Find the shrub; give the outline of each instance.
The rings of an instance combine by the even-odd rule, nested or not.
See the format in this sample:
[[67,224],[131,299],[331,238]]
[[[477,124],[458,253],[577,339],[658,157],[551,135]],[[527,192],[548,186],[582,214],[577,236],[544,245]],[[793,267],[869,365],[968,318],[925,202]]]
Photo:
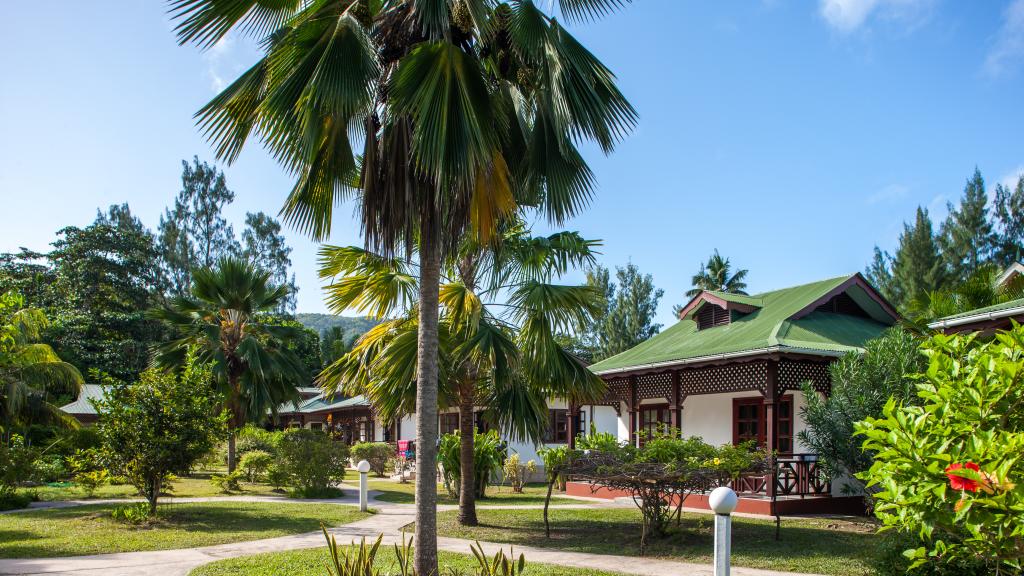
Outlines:
[[155,512],[158,498],[168,474],[188,472],[195,462],[210,450],[224,429],[224,420],[210,386],[211,375],[190,356],[180,376],[158,370],[148,370],[142,374],[139,382],[131,385],[113,387],[97,405],[100,416],[98,424],[105,455],[116,474],[127,476],[148,500],[151,514]]
[[997,333],[993,341],[983,342],[972,336],[935,335],[922,347],[929,362],[917,389],[923,405],[910,407],[893,398],[885,405],[881,419],[870,418],[856,427],[865,438],[864,448],[877,453],[871,468],[860,476],[871,487],[877,487],[875,513],[883,521],[883,530],[899,529],[916,537],[922,544],[906,552],[913,560],[911,568],[934,562],[945,565],[975,558],[988,563],[990,572],[1005,569],[1013,574],[1024,568],[1024,524],[1020,517],[1024,506],[1024,389],[1024,328],[1016,324],[1010,331]]
[[518,453],[514,453],[505,460],[502,468],[505,478],[515,493],[522,493],[525,482],[528,474],[532,474],[536,472],[537,468],[534,460],[529,460],[524,466],[520,462],[520,457]]
[[551,448],[545,448],[538,450],[538,454],[544,462],[545,471],[545,475],[549,484],[555,483],[560,491],[565,491],[566,487],[566,477],[561,471],[568,458],[569,450],[567,446],[559,446]]
[[831,365],[829,370],[832,384],[830,394],[823,398],[807,384],[803,390],[806,403],[801,413],[808,426],[798,434],[802,443],[820,457],[819,463],[832,478],[845,477],[844,491],[853,494],[865,494],[864,486],[854,475],[867,470],[872,464],[873,451],[863,451],[861,445],[864,439],[855,435],[854,424],[869,417],[880,417],[884,406],[891,396],[907,404],[919,404],[916,394],[915,375],[925,369],[926,360],[919,350],[920,340],[904,329],[897,327],[888,330],[882,337],[869,341],[863,354],[850,353]]
[[871,566],[877,576],[987,576],[991,573],[986,563],[973,559],[968,559],[953,561],[947,564],[932,562],[911,568],[912,560],[903,554],[906,549],[915,549],[923,545],[920,540],[910,535],[890,532],[880,536],[881,540],[876,553],[871,560]]
[[58,454],[51,454],[40,458],[34,463],[30,479],[35,482],[42,483],[46,483],[57,482],[68,478],[70,474],[64,462],[64,457]]
[[324,432],[305,429],[290,429],[284,433],[278,448],[281,464],[287,473],[290,484],[297,495],[304,497],[318,497],[338,492],[331,490],[332,485],[343,480],[349,457],[348,447],[344,443],[332,441]]
[[[372,544],[368,544],[365,538],[351,551],[337,545],[336,539],[322,525],[322,530],[327,541],[329,564],[325,565],[328,576],[382,576],[382,572],[376,566],[376,555],[381,548],[383,535],[379,536]],[[523,553],[516,558],[511,548],[508,557],[500,548],[491,558],[485,554],[481,545],[477,543],[471,544],[470,549],[477,562],[477,569],[472,573],[476,576],[520,576],[524,573],[526,562]],[[403,536],[402,545],[395,543],[394,548],[398,569],[393,576],[416,576],[413,566],[412,539],[406,541]],[[442,568],[439,576],[469,576],[469,574],[453,568],[446,569]]]
[[[486,498],[486,489],[492,476],[500,469],[505,457],[505,451],[504,446],[496,430],[491,430],[484,433],[474,432],[474,467],[475,477],[474,482],[476,498],[481,499]],[[459,497],[460,476],[461,470],[460,461],[460,434],[456,432],[441,436],[438,454],[438,461],[442,466],[442,476],[445,488],[454,499]]]
[[153,514],[147,504],[139,503],[122,505],[114,508],[111,512],[111,518],[115,520],[132,524],[141,524],[147,521]]
[[268,468],[266,472],[266,480],[275,490],[280,491],[291,482],[287,468],[279,463],[272,463]]
[[371,469],[377,477],[384,477],[386,473],[388,464],[394,455],[395,451],[391,445],[383,442],[362,442],[354,445],[351,449],[351,458],[355,461],[366,460],[370,465]]
[[75,474],[74,479],[75,483],[85,491],[87,497],[92,497],[97,489],[101,486],[109,482],[109,473],[105,470],[97,470],[85,471]]
[[[17,434],[12,434],[6,442],[0,442],[0,497],[13,494],[17,486],[31,477],[38,454],[34,449],[26,444],[23,437]],[[12,502],[17,500],[12,498]]]
[[260,450],[252,450],[243,454],[240,460],[239,466],[246,476],[247,481],[251,483],[259,481],[273,462],[273,457],[270,453]]
[[16,493],[18,492],[9,492],[0,492],[0,511],[5,511],[10,510],[27,508],[34,499],[32,495]]
[[213,474],[210,479],[210,483],[222,492],[227,493],[241,491],[241,487],[240,482],[242,478],[242,472],[238,470],[225,474]]
[[240,459],[245,454],[249,452],[260,451],[271,454],[275,454],[283,433],[279,431],[268,431],[250,424],[244,427],[238,432],[236,442],[236,451]]

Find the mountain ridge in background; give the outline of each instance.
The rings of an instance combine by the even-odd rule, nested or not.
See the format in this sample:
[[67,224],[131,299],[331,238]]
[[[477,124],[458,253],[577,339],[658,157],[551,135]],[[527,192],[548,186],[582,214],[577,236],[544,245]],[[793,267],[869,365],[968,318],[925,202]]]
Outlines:
[[341,327],[345,332],[346,336],[357,336],[361,335],[377,324],[377,320],[367,317],[353,317],[319,313],[295,313],[295,319],[306,327],[320,334],[324,331],[335,326]]

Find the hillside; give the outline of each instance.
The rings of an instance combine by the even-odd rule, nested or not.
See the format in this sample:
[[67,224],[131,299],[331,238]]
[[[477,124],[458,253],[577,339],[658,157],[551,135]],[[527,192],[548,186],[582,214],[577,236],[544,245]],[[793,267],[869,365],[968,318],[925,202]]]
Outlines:
[[337,326],[343,328],[347,336],[362,334],[378,323],[376,320],[365,317],[349,317],[318,313],[296,313],[295,318],[306,327],[315,331],[319,334],[325,330]]

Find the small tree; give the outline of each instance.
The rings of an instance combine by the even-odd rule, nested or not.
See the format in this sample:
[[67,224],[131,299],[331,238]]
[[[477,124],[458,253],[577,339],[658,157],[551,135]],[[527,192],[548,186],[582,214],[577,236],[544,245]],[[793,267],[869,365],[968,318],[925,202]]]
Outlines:
[[345,471],[349,456],[348,448],[344,443],[332,441],[324,432],[298,428],[285,431],[278,448],[279,456],[297,495],[304,497],[321,497],[329,494],[333,485],[344,479]]
[[918,404],[914,375],[924,370],[927,363],[919,348],[920,340],[901,327],[889,329],[882,337],[867,342],[864,354],[850,353],[830,366],[832,389],[827,397],[821,396],[807,383],[802,390],[807,401],[801,413],[808,427],[797,434],[801,442],[820,456],[820,462],[831,478],[846,477],[845,491],[855,494],[864,494],[864,485],[853,476],[868,469],[872,464],[874,452],[861,450],[862,438],[855,436],[854,424],[870,417],[880,417],[885,404],[891,397],[909,404]]
[[239,466],[244,471],[247,481],[251,483],[259,481],[273,463],[273,455],[263,450],[253,450],[243,454],[240,460]]
[[352,459],[357,462],[361,460],[366,460],[377,477],[384,477],[387,470],[387,466],[389,462],[395,454],[395,450],[389,444],[382,442],[362,442],[354,445],[350,450]]
[[150,514],[155,514],[159,495],[168,474],[186,474],[195,463],[213,448],[216,440],[224,433],[225,419],[218,409],[218,399],[211,394],[210,371],[196,364],[191,356],[180,376],[154,369],[144,372],[138,383],[112,387],[104,398],[95,402],[99,415],[98,427],[105,455],[115,473],[125,476],[147,498]]
[[1024,510],[1024,328],[1015,324],[1009,332],[998,333],[993,341],[983,343],[974,336],[934,336],[923,348],[930,362],[917,391],[924,404],[910,407],[893,398],[885,405],[881,419],[869,418],[856,427],[866,439],[863,447],[876,453],[873,466],[861,476],[869,487],[877,486],[875,513],[883,522],[883,530],[898,529],[920,538],[925,545],[905,553],[914,559],[912,567],[931,562],[946,564],[967,559],[983,559],[997,575],[1002,570],[1017,574],[1024,566],[1024,522],[1020,521]]

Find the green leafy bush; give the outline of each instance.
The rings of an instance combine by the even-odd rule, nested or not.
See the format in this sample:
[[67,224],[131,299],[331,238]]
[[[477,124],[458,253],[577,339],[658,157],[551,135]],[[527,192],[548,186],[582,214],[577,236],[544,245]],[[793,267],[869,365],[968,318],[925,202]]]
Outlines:
[[882,418],[870,418],[856,426],[859,434],[865,437],[864,448],[877,454],[870,469],[861,475],[869,487],[877,487],[875,514],[883,521],[883,530],[899,530],[913,535],[924,543],[906,552],[915,568],[932,562],[945,565],[975,558],[986,562],[990,571],[1001,569],[1016,573],[1024,568],[1024,441],[1024,328],[1016,324],[1010,331],[999,333],[987,343],[970,336],[936,335],[922,347],[929,364],[918,385],[921,406],[907,406],[893,398],[884,406]]
[[524,486],[529,475],[535,473],[537,469],[536,463],[532,460],[528,460],[526,464],[521,464],[521,460],[518,453],[512,453],[505,461],[502,468],[505,479],[508,482],[514,493],[522,493]]
[[562,470],[569,457],[570,452],[567,446],[559,446],[545,448],[538,450],[538,454],[544,462],[545,475],[549,483],[554,482],[557,486],[558,490],[565,491],[566,487],[566,477]]
[[0,442],[0,497],[8,496],[8,502],[14,503],[19,500],[11,496],[19,484],[26,481],[31,477],[38,454],[34,449],[26,444],[24,438],[17,434],[13,434],[4,442]]
[[143,373],[139,382],[130,385],[113,387],[98,404],[100,415],[98,428],[103,441],[104,457],[110,462],[113,473],[128,477],[149,502],[150,512],[155,512],[158,498],[169,474],[188,472],[197,460],[209,451],[223,432],[225,421],[218,408],[218,399],[213,395],[209,370],[197,365],[192,356],[180,376],[154,369]]
[[111,518],[117,521],[138,525],[147,522],[153,514],[147,504],[141,503],[128,504],[115,507],[111,512]]
[[92,497],[98,488],[109,482],[109,473],[105,470],[101,469],[99,470],[94,470],[79,472],[75,474],[74,479],[75,483],[83,489],[87,497]]
[[277,491],[282,491],[284,487],[290,483],[290,477],[286,467],[279,463],[272,463],[266,472],[266,482]]
[[[474,432],[474,465],[476,498],[481,499],[486,498],[486,489],[493,475],[500,469],[505,458],[505,449],[502,441],[496,430],[491,430],[484,433]],[[459,432],[441,436],[438,454],[438,461],[442,466],[442,478],[446,489],[453,498],[458,498],[459,492],[461,468],[460,447],[460,439]]]
[[241,487],[240,482],[243,476],[241,471],[237,470],[233,472],[225,474],[213,474],[210,479],[210,483],[224,493],[228,493],[241,491]]
[[10,510],[27,508],[34,499],[31,495],[16,493],[18,492],[0,492],[0,511],[5,511]]
[[920,539],[908,534],[902,534],[894,532],[889,532],[880,536],[881,542],[871,562],[871,566],[877,576],[989,576],[991,572],[985,562],[974,559],[966,559],[951,561],[947,563],[930,562],[911,568],[913,561],[903,553],[909,549],[916,549],[922,545]]
[[[382,546],[383,534],[370,545],[364,537],[351,551],[338,546],[336,539],[322,525],[322,530],[327,541],[329,563],[326,567],[328,576],[385,576],[376,565],[376,556]],[[477,569],[472,573],[476,576],[522,576],[527,563],[523,554],[516,559],[511,548],[508,557],[500,548],[492,557],[488,557],[479,543],[470,545],[471,552],[477,561]],[[412,541],[403,538],[402,544],[394,544],[394,550],[398,567],[397,571],[386,576],[416,576],[413,564]],[[451,568],[446,569],[442,567],[439,576],[470,576],[464,572]]]
[[236,440],[236,452],[240,458],[245,454],[249,452],[260,451],[268,453],[272,455],[276,453],[277,447],[282,437],[283,432],[279,431],[269,431],[259,427],[254,426],[250,424],[244,427],[238,432]]
[[51,454],[39,458],[35,461],[30,478],[31,482],[46,483],[57,482],[69,478],[70,474],[68,469],[65,465],[64,457],[59,454]]
[[296,495],[303,497],[322,497],[336,494],[337,490],[333,489],[333,485],[343,480],[349,457],[348,447],[344,443],[332,441],[324,432],[299,428],[286,430],[278,447],[279,457],[282,466],[287,472],[290,484]]
[[382,442],[363,442],[353,445],[350,450],[352,459],[357,462],[362,460],[366,460],[370,464],[370,468],[377,477],[384,477],[386,473],[388,464],[395,453],[395,449],[389,444]]
[[259,481],[264,475],[274,460],[273,456],[268,452],[261,450],[252,450],[243,454],[240,460],[239,465],[240,469],[245,473],[247,481],[251,483]]

